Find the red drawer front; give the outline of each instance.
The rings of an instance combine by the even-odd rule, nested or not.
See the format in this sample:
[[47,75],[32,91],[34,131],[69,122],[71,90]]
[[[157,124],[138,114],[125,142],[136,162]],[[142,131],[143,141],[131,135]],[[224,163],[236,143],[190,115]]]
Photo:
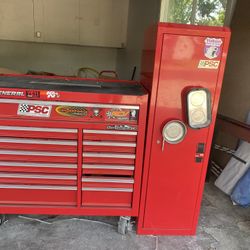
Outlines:
[[132,203],[133,189],[134,180],[131,178],[119,177],[115,178],[109,177],[88,177],[84,176],[82,179],[82,206],[102,206],[107,207],[105,206],[114,207],[132,207]]
[[129,176],[133,176],[135,167],[133,166],[135,165],[116,165],[108,164],[110,165],[98,164],[85,164],[82,166],[83,170],[83,174],[102,175],[114,175]]
[[77,176],[65,175],[53,175],[43,174],[37,175],[39,174],[15,173],[0,173],[0,184],[15,184],[20,185],[18,184],[23,184],[48,185],[62,185],[76,186],[77,184]]
[[95,206],[102,207],[123,207],[130,208],[132,205],[132,192],[113,191],[111,190],[105,191],[105,189],[100,190],[96,192],[96,189],[92,189],[92,191],[89,187],[89,190],[82,191],[82,206],[88,206],[97,207]]
[[[14,138],[13,143],[5,142],[6,141],[11,141],[11,139],[0,138],[0,149],[15,150],[23,150],[42,151],[61,152],[76,152],[77,148],[77,144],[75,141],[75,146],[53,144],[53,141],[49,141],[52,143],[50,144],[49,145],[47,140],[37,140],[32,139],[30,140],[18,138],[18,140],[15,139]],[[21,143],[16,143],[16,142],[21,141],[23,142]],[[28,141],[29,141],[29,143],[25,143]],[[32,142],[36,142],[37,143],[32,143]],[[14,140],[17,141],[15,142],[14,141]]]
[[59,174],[77,174],[77,164],[65,164],[53,163],[55,164],[49,163],[39,163],[21,162],[1,161],[0,162],[0,172],[8,172],[17,173],[15,172],[24,173],[38,173]]
[[136,140],[136,135],[131,135],[109,134],[101,134],[87,133],[87,130],[83,130],[85,131],[83,136],[83,140],[96,141],[118,141],[131,142],[135,142]]
[[37,138],[42,139],[46,138],[51,139],[61,139],[63,140],[67,139],[76,140],[77,138],[77,129],[73,129],[55,128],[34,127],[29,127],[13,126],[0,126],[0,137],[7,137],[28,138]]
[[[51,156],[53,153],[44,152],[44,155],[38,154],[34,152],[29,151],[25,152],[19,151],[8,151],[0,150],[0,161],[16,161],[23,162],[21,161],[30,162],[41,162],[48,163],[46,162],[55,163],[77,163],[77,159],[76,154],[72,153],[73,156],[69,156],[65,157],[65,154],[54,154],[54,156]],[[67,153],[70,154],[71,154],[71,153]]]
[[0,204],[5,205],[35,205],[58,206],[75,206],[76,204],[77,196],[76,187],[52,186],[47,186],[25,185],[20,185],[0,184]]
[[120,147],[116,146],[118,147],[104,146],[88,146],[84,145],[83,148],[84,152],[110,152],[127,153],[135,153],[135,147]]
[[100,157],[84,157],[83,159],[83,163],[86,164],[117,164],[128,165],[132,165],[134,164],[134,160],[133,159],[119,158],[115,158],[109,157],[111,158],[102,157],[98,156]]

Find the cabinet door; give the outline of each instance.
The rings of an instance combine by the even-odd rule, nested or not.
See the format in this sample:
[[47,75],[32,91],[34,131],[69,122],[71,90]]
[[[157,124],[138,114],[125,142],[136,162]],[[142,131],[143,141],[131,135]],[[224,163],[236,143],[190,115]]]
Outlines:
[[35,41],[41,41],[51,43],[75,44],[79,44],[79,0],[35,0],[35,26],[36,34],[39,34]]
[[85,45],[99,46],[112,47],[124,47],[126,40],[127,26],[128,12],[129,0],[80,0],[80,44]]
[[0,3],[0,39],[10,40],[33,41],[34,39],[34,20],[33,15],[34,17],[33,6],[33,0],[1,0]]

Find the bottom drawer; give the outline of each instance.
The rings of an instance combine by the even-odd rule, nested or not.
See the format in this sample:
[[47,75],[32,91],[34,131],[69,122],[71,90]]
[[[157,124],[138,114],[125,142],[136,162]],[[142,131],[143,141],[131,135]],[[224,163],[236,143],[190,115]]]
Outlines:
[[86,187],[82,188],[82,206],[96,206],[101,207],[99,206],[108,207],[122,207],[131,208],[132,206],[132,201],[133,189],[115,188],[99,188]]
[[0,205],[49,205],[58,206],[56,205],[72,206],[76,205],[77,200],[77,196],[76,187],[62,186],[52,186],[18,185],[8,185],[0,184]]

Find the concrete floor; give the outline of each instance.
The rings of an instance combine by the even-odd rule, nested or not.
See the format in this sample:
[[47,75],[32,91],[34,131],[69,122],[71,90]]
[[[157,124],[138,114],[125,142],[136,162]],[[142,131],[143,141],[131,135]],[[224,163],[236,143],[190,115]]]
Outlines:
[[188,249],[193,250],[212,249],[229,250],[233,249],[237,250],[250,249],[250,208],[246,209],[233,206],[229,198],[219,191],[212,183],[206,184],[197,236],[191,237],[171,237],[137,236],[133,231],[124,236],[117,233],[117,217],[82,217],[76,218],[59,216],[55,217],[41,216],[8,216],[8,221],[0,227],[0,250],[83,250],[93,249],[104,250],[118,250],[122,249],[131,250],[136,250],[140,249],[147,250],[183,250]]

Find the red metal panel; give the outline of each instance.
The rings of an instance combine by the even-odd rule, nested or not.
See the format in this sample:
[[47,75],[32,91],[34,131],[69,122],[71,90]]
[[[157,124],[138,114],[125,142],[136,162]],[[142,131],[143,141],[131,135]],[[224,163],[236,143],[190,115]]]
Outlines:
[[[34,185],[34,189],[17,189],[19,188],[13,189],[4,189],[0,188],[0,204],[5,206],[10,205],[17,205],[22,206],[27,205],[38,206],[36,205],[58,206],[75,206],[76,204],[76,192],[74,191],[58,190],[37,190]],[[21,212],[16,212],[19,213]]]
[[[230,33],[227,29],[221,28],[201,27],[185,25],[160,24],[154,34],[149,34],[144,54],[149,60],[143,60],[142,73],[142,80],[146,87],[151,91],[151,95],[146,147],[146,153],[144,163],[144,173],[140,213],[138,223],[138,234],[194,234],[196,229],[207,164],[218,104],[229,41]],[[162,146],[162,129],[167,122],[173,120],[179,120],[186,123],[185,104],[187,90],[194,87],[205,88],[210,91],[212,99],[212,124],[207,128],[193,130],[188,127],[186,136],[183,141],[178,144],[166,144],[163,151]],[[218,54],[214,60],[220,61],[220,68],[199,68],[200,60],[211,61],[205,57],[206,46],[205,41],[207,37],[221,39],[222,45]],[[200,163],[195,161],[198,143],[205,143],[204,157]],[[156,39],[156,49],[148,47],[152,39]]]
[[96,207],[94,206],[101,207],[99,206],[120,208],[124,207],[131,208],[132,200],[132,193],[126,192],[118,192],[106,191],[108,192],[102,191],[85,191],[81,193],[83,194],[82,198],[82,205],[85,206],[89,206]]

